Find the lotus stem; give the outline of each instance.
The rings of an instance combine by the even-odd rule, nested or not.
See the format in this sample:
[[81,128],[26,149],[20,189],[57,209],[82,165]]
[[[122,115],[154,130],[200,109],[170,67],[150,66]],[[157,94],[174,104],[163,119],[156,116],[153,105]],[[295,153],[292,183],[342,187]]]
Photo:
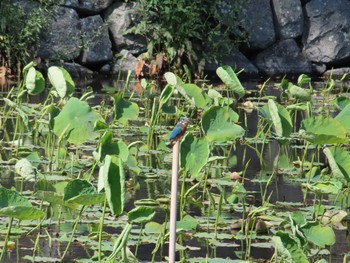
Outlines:
[[176,142],[173,147],[172,169],[171,190],[171,196],[170,217],[170,227],[169,248],[169,263],[174,263],[175,261],[176,245],[176,227],[177,205],[177,201],[178,183],[178,179],[179,157],[179,142]]
[[61,260],[62,262],[64,258],[67,253],[70,246],[73,240],[75,232],[76,232],[77,226],[80,220],[82,214],[85,208],[85,206],[82,206],[82,207],[76,220],[74,224],[71,236],[69,241],[63,254],[61,258]]
[[10,219],[8,228],[6,236],[3,244],[3,248],[0,256],[0,262],[2,262],[4,256],[6,251],[7,251],[7,246],[11,232],[12,224],[13,220],[12,216]]
[[101,262],[101,252],[102,238],[103,228],[103,224],[105,216],[106,209],[107,203],[107,198],[105,195],[104,201],[103,210],[100,222],[98,237],[98,262]]

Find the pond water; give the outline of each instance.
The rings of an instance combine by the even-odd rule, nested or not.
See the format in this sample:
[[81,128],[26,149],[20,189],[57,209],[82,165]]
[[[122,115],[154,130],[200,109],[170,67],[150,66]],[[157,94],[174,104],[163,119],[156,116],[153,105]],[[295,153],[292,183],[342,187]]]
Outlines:
[[[304,114],[296,114],[290,143],[284,144],[273,137],[256,136],[261,130],[261,120],[257,108],[267,104],[269,98],[280,97],[281,92],[272,81],[264,87],[264,95],[260,97],[262,80],[242,83],[249,92],[244,98],[230,106],[238,113],[240,125],[245,129],[245,137],[232,142],[219,142],[210,148],[210,157],[223,157],[208,162],[204,169],[207,176],[203,187],[203,181],[187,177],[185,182],[180,178],[180,189],[190,190],[184,202],[185,220],[190,225],[183,225],[179,235],[177,259],[187,262],[270,262],[275,252],[272,238],[278,230],[290,229],[291,222],[286,214],[300,211],[308,221],[317,222],[322,218],[312,218],[314,208],[320,198],[323,208],[327,210],[339,209],[334,204],[334,198],[324,194],[320,197],[307,188],[307,166],[311,162],[322,168],[327,167],[327,160],[320,150],[309,144],[307,150],[297,134]],[[39,220],[14,222],[11,233],[11,244],[4,256],[4,262],[59,262],[71,235],[80,207],[73,209],[64,206],[42,203],[38,197],[33,195],[35,187],[34,181],[26,181],[15,172],[15,165],[18,160],[34,153],[31,160],[40,174],[44,174],[46,179],[54,183],[85,177],[92,169],[97,141],[91,140],[78,147],[68,143],[62,147],[61,158],[56,150],[57,144],[50,152],[44,129],[42,136],[35,137],[27,128],[19,125],[14,111],[9,117],[3,111],[2,116],[0,184],[8,189],[14,188],[28,199],[37,207],[41,206],[49,216],[42,223],[40,229],[34,229]],[[135,93],[130,101],[136,102],[141,107],[138,119],[130,121],[127,126],[111,123],[109,127],[115,139],[122,139],[126,144],[141,141],[137,156],[138,175],[133,169],[125,169],[126,189],[124,211],[128,212],[141,203],[149,207],[152,200],[155,213],[151,224],[133,224],[127,243],[128,249],[135,254],[139,262],[166,262],[168,244],[164,241],[159,243],[159,230],[167,219],[170,191],[171,150],[162,145],[174,125],[174,118],[170,116],[155,131],[153,139],[157,146],[149,152],[142,147],[148,139],[145,131],[148,127],[151,107],[146,109],[145,97],[140,99]],[[73,241],[62,262],[88,262],[97,261],[96,253],[99,247],[97,232],[100,219],[104,217],[101,251],[109,255],[113,249],[114,243],[123,230],[128,220],[126,213],[114,217],[109,210],[103,215],[103,206],[97,205],[85,208],[75,232]],[[330,224],[335,234],[335,243],[324,248],[310,243],[306,253],[311,263],[321,258],[329,262],[345,262],[345,256],[350,250],[350,223],[347,219]],[[73,95],[79,98],[90,90],[94,96],[88,103],[110,118],[113,105],[111,94],[124,87],[124,83],[116,84],[113,79],[94,82],[91,88],[84,84]],[[241,220],[242,216],[260,208],[250,215],[265,226],[261,229],[249,224],[250,232]],[[198,128],[202,116],[199,110],[187,131],[199,137],[203,136]],[[47,94],[31,97],[28,106],[39,109]],[[330,105],[328,97],[326,102],[318,93],[312,99],[322,101],[313,105],[315,112]],[[1,216],[1,241],[5,236],[9,220]],[[92,182],[97,188],[99,172],[98,166],[92,170]],[[324,81],[312,83],[315,89],[324,87]],[[255,105],[252,110],[243,104],[249,100]],[[246,179],[237,184],[237,172]],[[34,124],[39,115],[29,115]],[[217,90],[222,94],[229,93],[221,87]],[[5,99],[9,92],[5,91],[0,96]],[[2,98],[0,107],[4,108],[5,103]],[[153,250],[157,250],[153,258]]]

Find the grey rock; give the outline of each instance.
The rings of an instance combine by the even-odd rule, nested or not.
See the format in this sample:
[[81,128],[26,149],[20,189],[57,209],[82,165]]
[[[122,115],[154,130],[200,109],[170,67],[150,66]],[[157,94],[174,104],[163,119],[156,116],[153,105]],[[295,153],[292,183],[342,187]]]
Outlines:
[[104,63],[113,59],[112,44],[109,38],[107,25],[103,23],[103,19],[98,15],[87,17],[81,20],[82,26],[82,32],[83,46],[82,55],[80,61],[83,65],[94,64],[99,64]]
[[256,77],[259,73],[257,67],[253,64],[237,49],[235,49],[232,53],[224,57],[220,63],[221,64],[215,63],[210,63],[205,66],[205,71],[214,72],[215,72],[218,67],[223,65],[227,65],[232,67],[236,73],[237,72],[243,70],[242,75],[252,76]]
[[313,74],[317,75],[321,75],[327,70],[327,66],[325,64],[319,63],[312,63],[312,70]]
[[66,69],[70,74],[72,78],[75,78],[80,79],[78,78],[92,79],[94,75],[94,72],[91,70],[83,66],[76,63],[63,63],[62,67]]
[[64,0],[59,3],[64,6],[73,8],[83,15],[89,15],[96,14],[100,12],[104,9],[108,7],[114,0],[83,0],[85,1],[77,0]]
[[115,45],[118,50],[127,49],[133,54],[139,54],[146,50],[146,43],[144,38],[140,36],[136,36],[131,34],[125,34],[127,30],[131,28],[136,22],[137,18],[137,10],[135,2],[130,2],[126,3],[122,2],[117,2],[113,4],[105,11],[104,16],[105,21],[107,21],[112,37],[113,44]]
[[273,8],[275,13],[277,25],[276,26],[277,35],[282,39],[295,38],[301,36],[303,32],[303,14],[302,9],[301,2],[297,0],[292,1],[288,0],[273,0]]
[[312,70],[311,63],[301,52],[294,39],[289,39],[287,40],[283,40],[275,44],[274,45],[258,54],[255,60],[255,65],[257,66],[261,73],[272,76],[288,74],[296,75],[304,73],[305,74],[311,74]]
[[325,63],[339,63],[350,58],[350,4],[348,0],[313,0],[305,5],[306,15],[306,21],[303,38],[304,50],[309,59],[314,62]]
[[248,39],[249,45],[251,49],[264,49],[273,44],[276,40],[276,36],[273,21],[273,16],[269,0],[257,0],[253,1],[247,1],[242,3],[242,7],[240,11],[238,19],[244,21],[242,24],[243,29],[248,33]]
[[118,74],[120,71],[122,74],[126,74],[129,70],[133,72],[132,75],[135,76],[135,67],[138,61],[137,59],[130,51],[126,50],[121,50],[120,53],[121,58],[118,60],[116,62],[113,66],[112,71],[113,74]]
[[[342,67],[344,68],[340,68],[328,70],[323,73],[323,76],[328,77],[332,76],[332,78],[336,77],[337,78],[342,78],[345,74],[350,75],[350,67]],[[349,77],[346,79],[349,80]]]
[[74,59],[79,56],[80,50],[82,44],[81,35],[81,29],[80,20],[77,12],[73,9],[62,7],[58,7],[54,9],[54,13],[49,19],[48,23],[45,28],[43,33],[39,44],[39,48],[37,54],[42,58],[50,60],[60,60],[69,61]]

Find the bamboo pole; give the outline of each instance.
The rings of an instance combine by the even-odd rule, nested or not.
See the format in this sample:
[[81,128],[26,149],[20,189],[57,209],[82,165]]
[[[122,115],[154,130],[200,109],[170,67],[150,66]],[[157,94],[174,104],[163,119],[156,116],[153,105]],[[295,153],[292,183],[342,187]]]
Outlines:
[[172,170],[171,187],[171,193],[170,216],[170,226],[169,249],[169,253],[168,257],[169,259],[169,263],[174,263],[175,261],[176,249],[176,229],[177,207],[177,203],[178,183],[178,179],[179,157],[179,146],[180,142],[178,140],[173,146]]

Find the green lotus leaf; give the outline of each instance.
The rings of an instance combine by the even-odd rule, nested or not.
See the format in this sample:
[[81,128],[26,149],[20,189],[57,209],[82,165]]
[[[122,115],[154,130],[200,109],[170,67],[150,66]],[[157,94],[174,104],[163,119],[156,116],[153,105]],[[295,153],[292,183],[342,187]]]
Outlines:
[[308,222],[307,224],[302,227],[302,231],[305,236],[309,242],[311,242],[316,245],[322,248],[333,245],[335,242],[335,234],[332,228],[328,226],[323,226],[318,222]]
[[35,179],[36,175],[36,171],[32,164],[28,159],[24,158],[23,158],[16,162],[15,169],[16,173],[18,174],[26,180],[31,181],[32,181]]
[[137,104],[124,99],[122,94],[124,93],[120,92],[114,95],[114,106],[115,120],[116,120],[124,125],[127,124],[129,120],[135,120],[138,118],[139,112],[139,108]]
[[70,143],[80,144],[89,140],[94,139],[100,134],[94,131],[94,123],[98,120],[102,121],[102,117],[96,112],[84,101],[80,101],[78,98],[71,97],[60,113],[54,119],[54,133],[59,137],[65,135]]
[[201,170],[206,164],[209,156],[209,145],[207,141],[202,139],[198,139],[194,137],[192,133],[188,133],[184,139],[181,143],[180,156],[180,167],[184,169],[192,176],[190,177],[196,178]]
[[350,104],[350,98],[344,96],[341,96],[337,97],[334,101],[334,103],[338,109],[343,110],[346,106]]
[[290,234],[282,231],[278,231],[273,238],[273,242],[279,259],[282,262],[292,262],[305,263],[309,263],[308,257],[307,256],[302,249],[299,244],[295,239],[290,236]]
[[307,89],[305,89],[295,85],[290,85],[287,91],[292,97],[293,97],[301,101],[310,101],[311,99],[311,91]]
[[316,116],[318,117],[311,117],[306,119],[302,121],[301,129],[299,133],[301,137],[305,138],[308,141],[315,144],[324,144],[343,143],[347,142],[346,131],[343,125],[339,121],[334,119],[330,117]]
[[48,70],[48,75],[50,82],[55,89],[60,98],[64,98],[73,93],[74,89],[74,83],[69,73],[63,68],[55,66],[51,66]]
[[32,220],[45,216],[45,213],[37,208],[25,206],[8,206],[10,207],[1,208],[0,211],[0,216],[4,216],[12,218],[16,218],[20,220]]
[[233,69],[229,66],[224,66],[217,68],[216,73],[222,81],[223,81],[227,88],[232,90],[236,93],[241,97],[244,97],[245,93],[245,90],[238,78],[236,74]]
[[193,104],[198,108],[204,108],[206,104],[206,100],[204,96],[203,95],[202,91],[197,85],[193,84],[185,84],[184,83],[183,88],[185,91],[190,100],[192,100],[195,102],[191,104]]
[[152,220],[155,214],[154,208],[145,206],[139,206],[141,207],[137,207],[132,210],[128,212],[128,221],[131,223],[144,223],[148,222]]
[[12,218],[16,218],[20,220],[30,220],[40,218],[46,214],[40,210],[36,208],[32,207],[31,203],[26,198],[15,191],[14,190],[10,190],[0,186],[0,216],[10,217]]
[[232,110],[225,107],[213,106],[203,113],[201,124],[202,122],[202,128],[206,136],[206,139],[211,142],[215,141],[217,142],[221,142],[229,140],[234,140],[239,137],[243,136],[245,131],[242,127],[234,123],[236,120],[236,114],[232,114]]
[[268,99],[268,104],[259,109],[259,116],[265,119],[269,122],[273,123],[273,126],[276,133],[279,137],[289,137],[292,131],[292,121],[289,112],[281,105],[277,103],[271,99]]
[[101,161],[102,161],[104,157],[108,154],[109,155],[116,155],[120,157],[123,162],[126,162],[129,156],[129,150],[127,145],[121,140],[120,140],[113,142],[112,140],[113,135],[111,131],[105,131],[100,140],[100,145],[99,145],[97,158]]
[[34,95],[41,93],[45,88],[45,81],[43,75],[33,67],[29,68],[25,81],[25,85],[27,89],[29,94]]
[[125,178],[122,163],[120,158],[110,155],[106,155],[104,160],[104,164],[100,167],[98,183],[98,189],[99,193],[103,188],[105,191],[108,203],[111,210],[114,215],[118,215],[122,213],[124,209],[125,195]]
[[345,127],[347,133],[350,133],[350,103],[343,108],[335,118],[338,121]]
[[99,204],[103,202],[104,200],[104,194],[100,194],[96,192],[95,187],[89,182],[85,180],[80,179],[76,179],[71,181],[66,185],[66,186],[64,190],[64,201],[68,203],[72,203],[80,205],[90,205]]
[[330,148],[326,147],[323,151],[325,154],[328,160],[329,165],[331,168],[333,175],[338,178],[345,178],[347,182],[350,182],[350,153],[346,150],[340,147],[335,147]]

